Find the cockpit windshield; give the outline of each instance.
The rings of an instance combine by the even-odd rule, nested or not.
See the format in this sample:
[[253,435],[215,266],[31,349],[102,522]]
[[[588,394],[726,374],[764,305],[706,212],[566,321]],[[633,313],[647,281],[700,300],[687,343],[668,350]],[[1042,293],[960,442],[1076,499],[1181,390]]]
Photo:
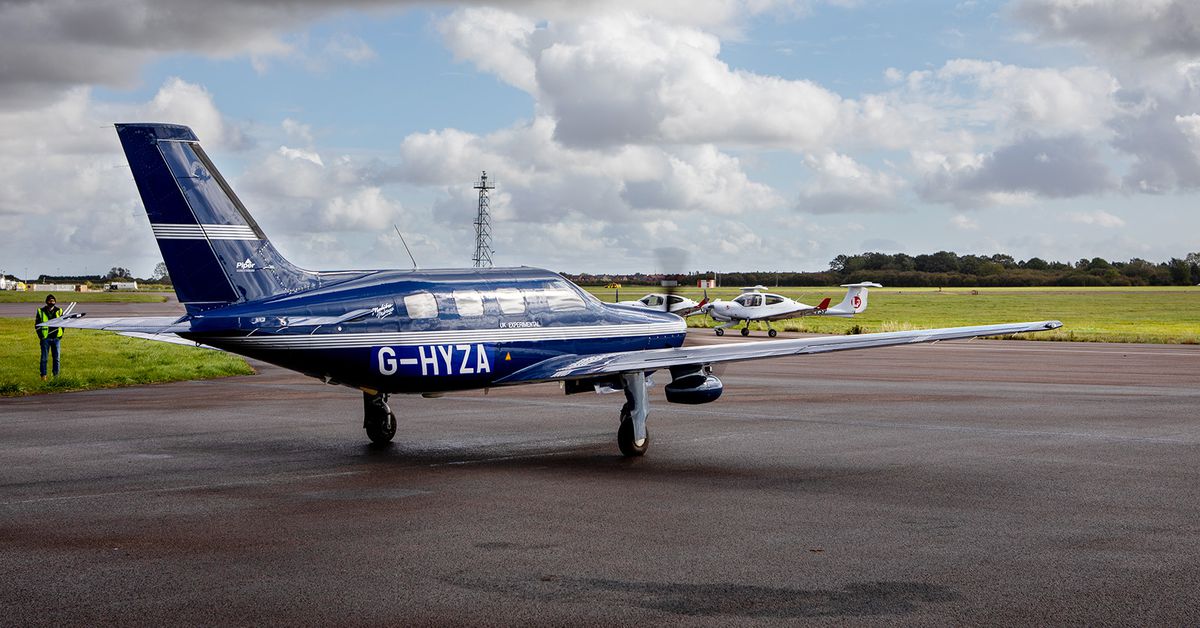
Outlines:
[[762,294],[751,293],[749,294],[743,294],[734,299],[734,302],[746,307],[756,307],[762,305]]

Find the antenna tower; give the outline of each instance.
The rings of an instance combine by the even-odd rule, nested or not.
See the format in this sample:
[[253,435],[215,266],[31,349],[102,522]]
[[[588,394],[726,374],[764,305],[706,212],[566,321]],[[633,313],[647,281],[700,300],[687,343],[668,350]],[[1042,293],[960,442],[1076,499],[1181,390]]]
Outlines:
[[492,256],[489,210],[489,190],[496,188],[494,182],[489,182],[487,172],[483,171],[480,180],[475,183],[474,188],[479,190],[477,217],[474,222],[476,236],[475,241],[475,251],[472,259],[476,268],[489,268],[493,267]]

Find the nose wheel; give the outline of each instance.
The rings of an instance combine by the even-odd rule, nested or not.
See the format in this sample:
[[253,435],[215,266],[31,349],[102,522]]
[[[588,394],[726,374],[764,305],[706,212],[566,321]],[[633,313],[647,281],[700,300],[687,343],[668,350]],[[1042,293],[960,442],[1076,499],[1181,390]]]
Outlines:
[[715,329],[715,334],[718,336],[723,336],[725,332],[723,328],[719,327]]
[[646,377],[644,372],[621,374],[626,401],[620,412],[620,424],[617,435],[618,447],[624,457],[634,457],[643,456],[648,449],[650,440],[646,424],[648,401],[646,391]]
[[747,326],[742,328],[740,332],[742,336],[748,336],[750,335],[750,331],[748,327],[748,323],[747,322]]
[[397,426],[396,417],[387,404],[388,394],[371,394],[363,392],[364,410],[364,428],[370,440],[377,444],[386,444],[392,440],[396,432]]
[[626,403],[621,412],[621,420],[617,435],[618,446],[623,456],[628,457],[643,456],[648,449],[649,443],[648,429],[643,439],[637,439],[635,435],[630,404]]

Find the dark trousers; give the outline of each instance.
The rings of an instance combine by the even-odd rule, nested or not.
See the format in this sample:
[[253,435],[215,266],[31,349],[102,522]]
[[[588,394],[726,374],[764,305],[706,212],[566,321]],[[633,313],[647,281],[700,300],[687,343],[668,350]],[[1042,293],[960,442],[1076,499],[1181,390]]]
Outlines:
[[41,349],[40,366],[40,373],[44,378],[47,374],[47,363],[48,353],[53,355],[53,375],[57,377],[60,372],[61,363],[60,344],[61,338],[43,338],[40,342]]

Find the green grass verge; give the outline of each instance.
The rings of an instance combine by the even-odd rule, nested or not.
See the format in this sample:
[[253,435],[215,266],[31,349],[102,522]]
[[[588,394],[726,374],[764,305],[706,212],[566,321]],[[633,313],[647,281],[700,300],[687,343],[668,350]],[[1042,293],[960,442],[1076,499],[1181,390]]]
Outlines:
[[[168,300],[165,294],[150,292],[59,292],[29,291],[20,292],[14,291],[0,291],[0,303],[31,303],[44,304],[47,294],[54,294],[59,307],[65,307],[69,303],[73,301],[81,303],[135,303],[149,302],[160,303]],[[30,313],[32,319],[32,309]]]
[[[1054,287],[1040,288],[958,288],[939,291],[935,288],[871,289],[868,310],[852,319],[809,317],[773,323],[773,327],[780,330],[834,334],[872,332],[1056,319],[1065,323],[1062,329],[1023,336],[1027,339],[1108,342],[1200,344],[1200,287],[1179,287],[1089,288]],[[845,288],[780,287],[767,289],[812,305],[827,297],[837,303],[845,293]],[[625,287],[620,290],[622,300],[636,299],[656,289],[641,287]],[[710,298],[731,299],[740,292],[736,287],[708,290]],[[614,289],[588,287],[590,292],[605,301],[612,302]],[[711,327],[717,324],[704,315],[689,318],[689,326]],[[678,293],[697,299],[702,298],[702,290],[695,288],[682,288]],[[765,326],[758,322],[751,329],[765,330]]]
[[38,370],[40,350],[31,319],[0,318],[0,396],[12,396],[91,389],[252,374],[254,370],[239,356],[218,351],[124,337],[112,333],[89,330],[67,330],[62,342],[62,375],[42,383]]

